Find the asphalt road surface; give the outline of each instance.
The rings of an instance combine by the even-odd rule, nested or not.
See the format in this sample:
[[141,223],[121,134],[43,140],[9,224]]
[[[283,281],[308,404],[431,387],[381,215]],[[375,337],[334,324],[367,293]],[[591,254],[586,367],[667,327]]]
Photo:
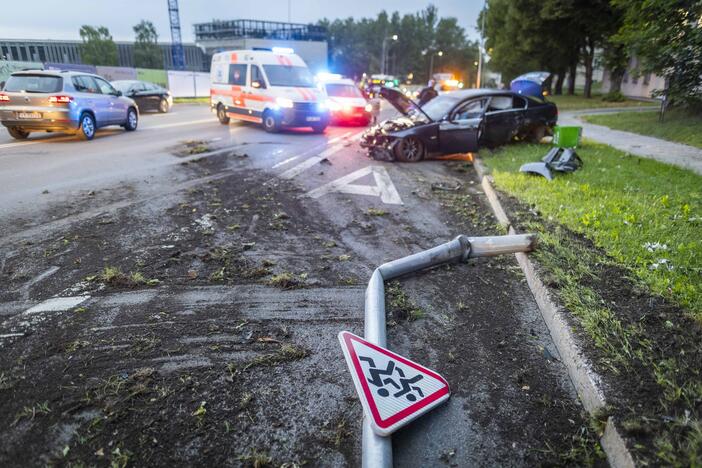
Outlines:
[[[0,466],[60,464],[159,466],[360,466],[361,409],[336,336],[341,329],[363,335],[363,294],[371,273],[378,264],[443,243],[459,234],[494,235],[499,233],[471,165],[464,161],[429,161],[412,165],[371,161],[357,145],[362,127],[330,127],[322,136],[303,131],[268,134],[251,124],[220,125],[205,105],[176,105],[170,115],[144,114],[137,132],[103,129],[90,143],[68,136],[32,135],[28,141],[16,142],[0,131]],[[592,446],[590,431],[534,301],[512,256],[446,266],[406,277],[387,286],[388,347],[442,374],[451,385],[451,400],[392,436],[396,466],[523,466],[584,463]]]

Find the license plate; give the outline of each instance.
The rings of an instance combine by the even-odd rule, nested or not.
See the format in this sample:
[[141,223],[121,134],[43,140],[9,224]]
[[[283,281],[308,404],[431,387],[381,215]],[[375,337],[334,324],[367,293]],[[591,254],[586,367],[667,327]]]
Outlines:
[[20,119],[41,119],[42,115],[38,112],[19,112],[16,116]]
[[308,122],[316,122],[321,120],[321,117],[315,116],[310,116],[312,117],[307,117],[306,120]]

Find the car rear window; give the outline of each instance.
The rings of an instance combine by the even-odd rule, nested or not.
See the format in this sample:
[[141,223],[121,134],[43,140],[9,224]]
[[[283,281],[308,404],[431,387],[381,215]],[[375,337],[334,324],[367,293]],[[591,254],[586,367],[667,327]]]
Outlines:
[[359,89],[352,85],[348,84],[327,84],[326,87],[327,95],[335,97],[339,97],[352,98],[363,97]]
[[52,93],[61,91],[63,87],[63,79],[60,77],[44,75],[37,75],[21,74],[19,75],[11,75],[6,84],[4,90],[10,92],[46,93]]

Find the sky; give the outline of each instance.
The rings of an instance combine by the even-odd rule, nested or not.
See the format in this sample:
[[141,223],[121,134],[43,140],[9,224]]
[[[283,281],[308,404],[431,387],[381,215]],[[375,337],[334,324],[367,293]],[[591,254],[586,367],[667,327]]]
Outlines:
[[[0,39],[43,39],[80,40],[78,32],[82,24],[107,26],[116,41],[131,41],[135,37],[131,27],[143,19],[151,20],[156,27],[160,41],[170,42],[170,30],[168,17],[167,0],[71,0],[67,2],[54,0],[0,0],[4,4],[0,18]],[[288,4],[290,4],[290,21],[303,23],[314,22],[321,18],[374,17],[383,9],[389,12],[414,13],[423,9],[430,3],[434,4],[442,17],[455,16],[470,38],[477,39],[479,35],[475,27],[478,15],[485,0],[353,0],[349,1],[337,0],[179,0],[181,29],[184,42],[194,42],[193,24],[218,19],[256,19],[278,21],[288,21]]]

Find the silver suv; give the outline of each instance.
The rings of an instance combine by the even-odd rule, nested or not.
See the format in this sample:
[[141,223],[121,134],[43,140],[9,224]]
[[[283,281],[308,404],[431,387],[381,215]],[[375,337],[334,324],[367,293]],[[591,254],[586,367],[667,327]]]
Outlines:
[[136,131],[139,115],[137,106],[132,99],[125,97],[108,82],[99,76],[83,73],[68,71],[27,70],[13,73],[8,79],[3,90],[0,90],[0,121],[8,130],[11,136],[17,139],[26,139],[32,131],[63,132],[76,134],[87,141],[94,137],[96,129],[110,125],[120,125],[128,131]]

